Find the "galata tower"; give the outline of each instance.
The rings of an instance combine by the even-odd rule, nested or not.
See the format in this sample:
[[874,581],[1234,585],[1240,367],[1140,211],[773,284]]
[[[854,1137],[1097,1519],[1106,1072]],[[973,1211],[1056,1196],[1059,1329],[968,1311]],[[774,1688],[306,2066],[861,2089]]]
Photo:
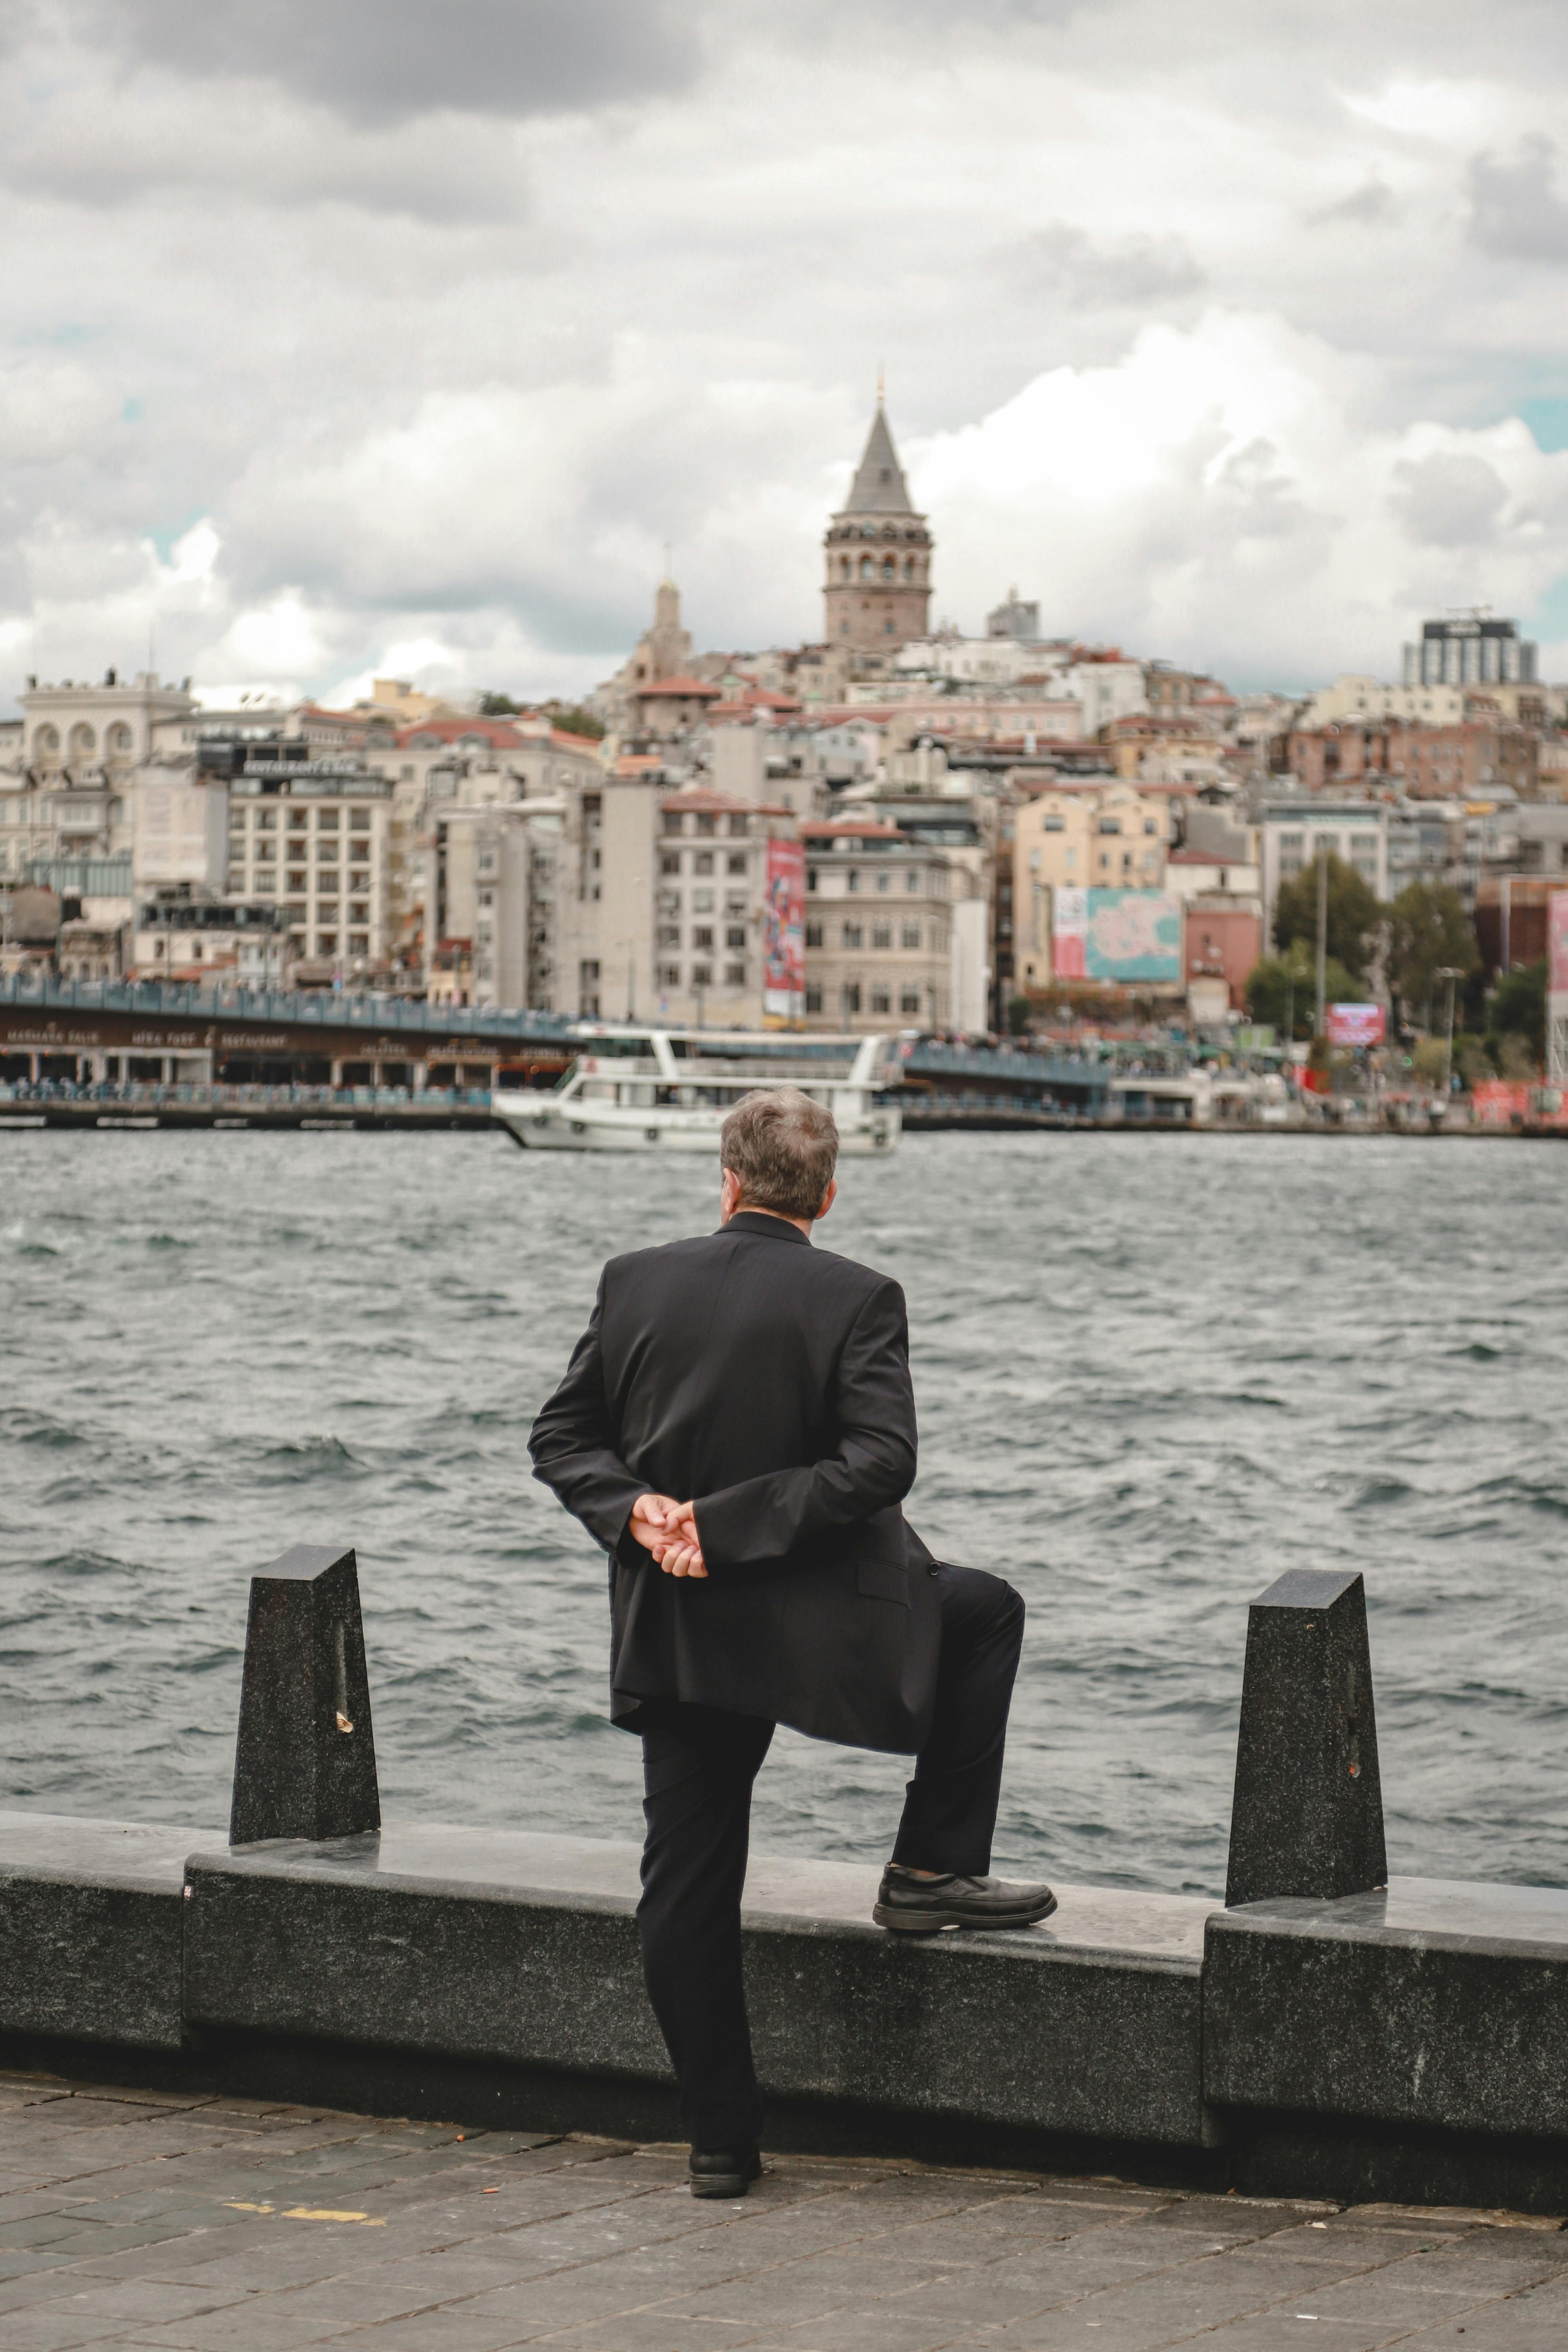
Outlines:
[[844,509],[832,518],[826,534],[825,624],[827,642],[861,653],[888,652],[927,634],[932,541],[924,517],[913,510],[880,395],[864,454]]

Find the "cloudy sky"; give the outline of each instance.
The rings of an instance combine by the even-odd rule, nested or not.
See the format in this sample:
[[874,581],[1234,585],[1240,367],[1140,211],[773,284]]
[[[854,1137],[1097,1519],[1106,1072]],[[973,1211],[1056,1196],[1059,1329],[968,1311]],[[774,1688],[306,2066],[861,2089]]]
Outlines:
[[0,323],[0,702],[24,681],[144,667],[152,632],[163,674],[334,694],[379,670],[542,696],[605,676],[643,625],[667,544],[700,645],[794,643],[820,630],[820,532],[864,441],[879,362],[901,451],[937,539],[935,614],[972,632],[1009,584],[1039,600],[1045,627],[1213,668],[1237,684],[1298,686],[1351,667],[1389,676],[1421,614],[1475,602],[1522,616],[1542,641],[1546,674],[1568,677],[1568,9],[1539,0],[0,0],[0,187],[6,258]]

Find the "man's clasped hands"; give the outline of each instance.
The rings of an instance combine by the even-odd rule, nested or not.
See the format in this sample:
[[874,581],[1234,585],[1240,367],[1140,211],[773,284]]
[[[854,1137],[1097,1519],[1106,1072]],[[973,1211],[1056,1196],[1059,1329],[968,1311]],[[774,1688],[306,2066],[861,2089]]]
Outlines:
[[637,1542],[649,1551],[657,1564],[667,1573],[678,1577],[707,1578],[707,1571],[698,1535],[693,1502],[679,1503],[668,1496],[650,1493],[638,1497],[633,1507],[629,1523],[630,1531]]

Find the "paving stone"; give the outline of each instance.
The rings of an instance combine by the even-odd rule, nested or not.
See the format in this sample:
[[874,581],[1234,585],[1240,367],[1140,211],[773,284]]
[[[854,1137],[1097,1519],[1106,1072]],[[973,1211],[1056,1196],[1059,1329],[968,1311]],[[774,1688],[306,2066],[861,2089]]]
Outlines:
[[[369,2352],[508,2352],[521,2344],[581,2347],[581,2352],[938,2352],[984,2345],[1017,2352],[1148,2352],[1194,2342],[1240,2352],[1331,2341],[1343,2352],[1407,2342],[1466,2352],[1562,2352],[1568,2344],[1568,2232],[1490,2213],[1293,2205],[1140,2189],[1123,2183],[955,2173],[904,2165],[782,2156],[744,2202],[703,2205],[686,2193],[683,2148],[450,2129],[234,2102],[186,2108],[55,2091],[0,2076],[0,2341],[5,2352],[63,2352],[93,2343],[169,2352],[289,2352],[315,2343],[363,2345]],[[363,2210],[373,2222],[292,2218],[290,2205],[319,2214]]]

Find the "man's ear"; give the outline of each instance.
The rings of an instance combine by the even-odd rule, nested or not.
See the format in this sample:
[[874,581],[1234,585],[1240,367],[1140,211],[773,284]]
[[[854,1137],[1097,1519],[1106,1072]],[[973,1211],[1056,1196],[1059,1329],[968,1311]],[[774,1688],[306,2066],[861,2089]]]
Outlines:
[[837,1196],[837,1180],[833,1179],[830,1182],[818,1209],[816,1213],[816,1218],[819,1220],[826,1215],[831,1208]]

